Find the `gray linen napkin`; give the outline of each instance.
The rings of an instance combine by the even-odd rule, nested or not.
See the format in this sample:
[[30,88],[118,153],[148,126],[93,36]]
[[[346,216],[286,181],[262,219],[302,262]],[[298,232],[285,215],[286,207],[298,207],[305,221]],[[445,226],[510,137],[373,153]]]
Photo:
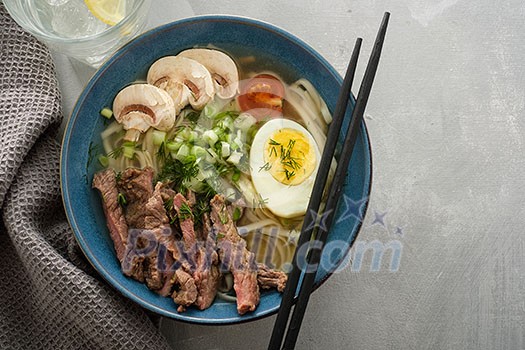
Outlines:
[[2,203],[3,223],[0,227],[0,349],[170,349],[142,308],[129,301],[105,284],[86,261],[74,239],[63,210],[59,185],[59,165],[60,147],[55,138],[61,120],[60,97],[51,57],[46,47],[21,30],[9,16],[0,1],[0,199]]

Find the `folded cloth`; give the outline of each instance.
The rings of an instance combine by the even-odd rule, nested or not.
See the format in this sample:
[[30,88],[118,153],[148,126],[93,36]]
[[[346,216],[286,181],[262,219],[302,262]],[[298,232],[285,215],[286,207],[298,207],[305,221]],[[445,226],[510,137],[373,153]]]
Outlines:
[[60,95],[51,57],[47,48],[22,30],[9,16],[0,1],[0,199],[2,203],[3,223],[0,227],[0,349],[170,349],[143,309],[123,297],[104,283],[86,261],[75,240],[63,211],[59,185],[59,169],[60,147],[56,140],[56,134],[61,120]]

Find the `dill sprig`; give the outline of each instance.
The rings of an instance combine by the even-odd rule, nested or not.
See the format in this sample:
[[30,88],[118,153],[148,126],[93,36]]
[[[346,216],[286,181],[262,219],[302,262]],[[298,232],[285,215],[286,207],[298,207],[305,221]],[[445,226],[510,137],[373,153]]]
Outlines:
[[187,163],[185,164],[175,159],[171,159],[171,157],[166,157],[164,166],[158,174],[157,177],[157,182],[169,182],[173,183],[173,187],[176,191],[180,192],[184,192],[185,188],[184,183],[189,181],[198,174],[199,170],[198,165],[194,163]]
[[179,211],[179,218],[180,220],[193,219],[194,217],[193,212],[189,205],[186,203],[182,203],[180,208]]
[[116,159],[120,157],[122,155],[123,151],[123,147],[121,146],[118,147],[107,154],[107,157]]
[[268,171],[271,169],[271,163],[270,165],[267,161],[264,165],[259,168],[259,172],[263,170]]

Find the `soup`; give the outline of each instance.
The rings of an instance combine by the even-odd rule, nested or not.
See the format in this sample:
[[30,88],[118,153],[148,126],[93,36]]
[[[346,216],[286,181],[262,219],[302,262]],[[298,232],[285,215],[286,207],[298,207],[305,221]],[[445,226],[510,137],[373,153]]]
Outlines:
[[[326,106],[313,86],[305,80],[286,81],[269,67],[257,61],[265,59],[252,56],[234,56],[215,49],[203,48],[183,51],[175,56],[163,57],[152,64],[144,81],[132,82],[115,96],[112,109],[106,108],[101,111],[111,121],[101,134],[104,154],[99,155],[99,162],[108,170],[95,174],[94,185],[101,191],[109,230],[125,274],[147,284],[149,288],[174,299],[181,311],[194,304],[201,310],[208,307],[216,296],[235,301],[240,314],[254,310],[259,300],[259,289],[275,287],[282,291],[295,247],[295,239],[300,231],[331,118]],[[160,268],[162,264],[177,267],[170,269]]]

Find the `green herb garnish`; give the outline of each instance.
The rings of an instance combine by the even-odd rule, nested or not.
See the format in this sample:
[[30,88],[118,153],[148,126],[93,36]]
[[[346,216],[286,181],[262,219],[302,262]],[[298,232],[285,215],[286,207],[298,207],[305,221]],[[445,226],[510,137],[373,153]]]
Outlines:
[[267,161],[264,165],[259,168],[259,172],[263,170],[268,171],[271,169],[271,166]]
[[127,205],[127,201],[123,193],[118,193],[117,198],[117,202],[122,206],[123,206]]
[[193,219],[193,212],[189,205],[186,203],[182,203],[182,204],[179,210],[179,218],[180,220]]

